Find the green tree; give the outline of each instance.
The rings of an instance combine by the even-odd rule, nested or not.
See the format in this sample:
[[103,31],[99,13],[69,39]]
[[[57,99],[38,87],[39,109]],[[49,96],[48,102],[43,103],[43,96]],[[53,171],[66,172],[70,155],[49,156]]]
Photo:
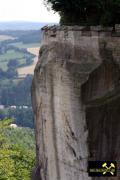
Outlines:
[[71,25],[75,24],[86,25],[100,25],[98,24],[114,26],[116,23],[120,23],[120,0],[78,0],[44,0],[45,3],[47,7],[49,7],[60,14],[61,18],[61,24],[67,24]]
[[19,63],[18,60],[14,59],[12,59],[8,62],[7,66],[10,67],[14,67],[14,68],[18,67]]
[[33,140],[34,134],[30,129],[20,129],[22,128],[15,129],[10,127],[10,124],[14,121],[10,119],[5,119],[1,121],[0,122],[0,179],[3,180],[30,180],[31,178],[31,172],[33,167],[35,163],[35,144]]
[[120,0],[105,0],[107,1],[103,1],[103,7],[102,12],[103,12],[100,20],[102,25],[109,26],[107,25],[115,27],[115,24],[119,24],[120,22]]

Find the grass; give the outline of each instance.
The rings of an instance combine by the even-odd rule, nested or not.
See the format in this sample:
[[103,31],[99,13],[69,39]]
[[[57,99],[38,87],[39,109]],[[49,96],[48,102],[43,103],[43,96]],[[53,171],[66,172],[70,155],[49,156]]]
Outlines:
[[7,53],[6,53],[2,55],[0,55],[0,61],[4,61],[2,60],[7,61],[10,59],[13,59],[17,58],[15,59],[23,58],[24,57],[24,53],[20,52],[17,52],[13,50],[8,50]]
[[3,70],[7,70],[7,66],[8,62],[12,59],[19,59],[20,64],[23,64],[25,61],[24,56],[25,54],[21,52],[17,52],[13,50],[8,50],[7,53],[6,53],[2,55],[0,55],[0,66]]
[[36,47],[40,47],[40,44],[38,43],[24,44],[22,42],[19,42],[15,43],[11,43],[11,45],[12,45],[19,48],[29,48]]

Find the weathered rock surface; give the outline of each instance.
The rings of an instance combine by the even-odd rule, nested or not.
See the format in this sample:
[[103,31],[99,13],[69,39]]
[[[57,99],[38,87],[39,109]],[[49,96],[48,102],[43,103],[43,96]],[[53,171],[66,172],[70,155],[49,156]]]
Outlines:
[[[120,35],[120,31],[119,26],[116,33],[112,33],[111,29],[102,29],[99,27],[92,27],[89,30],[82,27],[58,27],[55,26],[51,27],[45,27],[43,30],[43,40],[39,55],[39,60],[36,67],[32,87],[32,98],[34,114],[35,118],[36,138],[37,166],[36,169],[39,170],[39,179],[44,180],[90,180],[95,178],[88,177],[87,168],[88,160],[120,160],[120,137],[119,133],[120,125],[119,117],[120,107]],[[37,172],[36,179],[38,179],[38,171]],[[115,180],[119,179],[120,177],[116,177]]]

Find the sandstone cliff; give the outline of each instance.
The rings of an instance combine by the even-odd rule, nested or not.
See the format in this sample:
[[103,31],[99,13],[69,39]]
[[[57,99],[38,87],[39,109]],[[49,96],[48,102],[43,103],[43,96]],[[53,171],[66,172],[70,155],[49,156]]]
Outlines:
[[[43,28],[43,39],[41,48],[39,54],[39,60],[36,67],[32,87],[32,98],[35,121],[37,162],[35,180],[83,180],[98,179],[88,177],[87,168],[88,160],[120,160],[120,137],[119,133],[120,127],[119,115],[120,109],[120,29],[118,28],[116,33],[112,33],[111,28],[103,29],[99,27],[91,27],[89,30],[85,28],[76,26],[72,27],[60,27],[54,26]],[[115,179],[120,179],[117,176]]]

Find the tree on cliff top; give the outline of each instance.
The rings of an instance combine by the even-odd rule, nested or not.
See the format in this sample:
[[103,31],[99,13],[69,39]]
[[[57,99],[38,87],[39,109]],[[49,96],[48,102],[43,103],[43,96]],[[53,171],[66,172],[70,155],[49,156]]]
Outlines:
[[45,4],[53,10],[59,13],[61,18],[60,22],[62,23],[60,24],[73,25],[75,24],[80,25],[98,25],[113,26],[120,23],[120,0],[44,0]]

